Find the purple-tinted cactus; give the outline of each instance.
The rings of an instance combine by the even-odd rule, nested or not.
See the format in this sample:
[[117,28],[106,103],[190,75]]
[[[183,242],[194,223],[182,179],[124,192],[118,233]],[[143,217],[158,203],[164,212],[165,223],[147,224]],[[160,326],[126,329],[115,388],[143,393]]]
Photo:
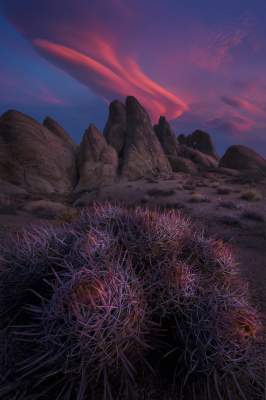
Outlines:
[[5,400],[14,399],[34,400],[39,399],[129,399],[157,398],[212,399],[236,400],[241,399],[254,400],[263,397],[263,369],[260,344],[261,325],[257,312],[250,304],[246,288],[239,276],[231,250],[221,241],[209,238],[186,218],[174,211],[125,207],[118,204],[96,204],[81,212],[77,219],[63,225],[30,228],[1,246],[2,257],[0,275],[0,305],[2,336],[0,367],[2,374],[0,398]]

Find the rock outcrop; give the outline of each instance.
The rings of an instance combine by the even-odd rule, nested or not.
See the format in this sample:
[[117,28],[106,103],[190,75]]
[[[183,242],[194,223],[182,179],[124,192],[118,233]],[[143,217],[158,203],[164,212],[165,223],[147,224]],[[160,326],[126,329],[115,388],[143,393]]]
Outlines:
[[266,174],[266,160],[255,151],[245,146],[239,145],[234,145],[229,147],[220,161],[219,165],[220,167],[234,169],[242,171],[248,170],[251,171],[258,171]]
[[124,104],[117,100],[111,102],[109,108],[109,114],[108,119],[103,132],[105,137],[108,144],[115,148],[119,157],[121,158],[125,144],[126,138],[127,121],[126,114],[126,109]]
[[126,100],[126,105],[117,100],[110,103],[109,116],[103,134],[91,123],[78,147],[70,137],[60,125],[50,117],[46,117],[42,125],[28,116],[16,111],[8,111],[0,117],[0,184],[2,193],[24,196],[34,200],[33,194],[47,194],[47,198],[54,196],[91,191],[103,190],[102,186],[125,180],[137,180],[143,178],[167,178],[173,176],[173,172],[182,172],[193,174],[202,171],[210,171],[225,174],[237,178],[241,175],[249,176],[253,179],[256,174],[263,177],[266,173],[266,160],[254,151],[244,146],[231,146],[219,162],[211,139],[207,133],[198,130],[187,136],[181,135],[177,139],[165,117],[160,117],[158,124],[152,127],[151,121],[147,112],[135,98],[130,96]]
[[180,151],[178,143],[176,139],[176,137],[169,124],[165,117],[161,116],[157,125],[154,126],[154,129],[157,136],[166,155],[170,163],[173,170],[176,171],[176,167],[175,163],[176,159],[180,156]]
[[0,178],[24,189],[28,192],[57,193],[71,192],[76,183],[77,176],[75,155],[74,151],[65,140],[33,119],[17,111],[8,111],[0,117]]
[[203,170],[217,168],[218,164],[218,160],[217,160],[213,157],[203,153],[198,150],[192,148],[185,145],[180,145],[180,156],[191,161],[197,166],[198,170]]
[[181,172],[194,173],[202,169],[207,169],[217,167],[218,164],[215,158],[190,147],[186,145],[179,144],[176,137],[169,124],[164,117],[160,117],[158,124],[154,126],[154,129],[158,138],[169,161],[174,172]]
[[113,182],[117,174],[118,162],[118,158],[116,150],[114,148],[107,144],[106,140],[102,133],[92,124],[91,124],[85,132],[81,143],[78,150],[77,161],[79,176],[79,182],[75,189],[75,192],[85,191],[106,184]]
[[69,135],[55,120],[48,116],[44,119],[43,124],[44,126],[56,135],[63,140],[63,142],[68,144],[73,150],[77,150],[77,145],[74,141]]
[[220,158],[219,157],[215,150],[214,145],[210,136],[208,133],[200,130],[195,130],[192,134],[187,136],[183,135],[179,135],[178,139],[180,144],[185,145],[194,149],[198,150],[202,153],[206,154],[218,160]]
[[171,174],[172,170],[168,160],[156,135],[152,126],[150,118],[146,111],[134,97],[131,96],[126,98],[126,114],[127,122],[126,139],[122,159],[121,173],[123,177],[131,180],[138,179],[145,176],[166,176]]

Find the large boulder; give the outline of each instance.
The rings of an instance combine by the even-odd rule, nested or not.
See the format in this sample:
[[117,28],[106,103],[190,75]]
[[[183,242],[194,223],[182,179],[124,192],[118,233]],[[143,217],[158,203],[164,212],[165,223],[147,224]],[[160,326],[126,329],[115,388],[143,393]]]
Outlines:
[[210,136],[208,133],[200,130],[195,130],[192,134],[187,136],[183,135],[179,135],[178,139],[180,144],[182,144],[192,148],[198,150],[203,153],[213,157],[216,159],[219,159],[219,157],[215,150],[214,145]]
[[197,164],[196,164],[191,160],[187,158],[180,156],[172,159],[171,160],[171,165],[173,169],[174,172],[182,172],[186,173],[193,174],[197,173],[199,170],[199,168]]
[[37,192],[48,193],[64,193],[72,191],[77,179],[75,152],[64,139],[26,115],[13,110],[7,112],[0,117],[0,178],[4,180],[20,187],[31,193]]
[[[158,124],[153,127],[164,151],[169,161],[174,172],[181,172],[194,173],[200,170],[205,169],[209,169],[217,167],[218,164],[216,158],[215,158],[187,145],[183,144],[179,144],[177,139],[175,135],[165,117],[160,117]],[[181,142],[186,143],[186,138],[182,141],[182,135],[181,137]]]
[[245,170],[259,171],[260,172],[266,173],[266,160],[255,151],[245,146],[239,145],[234,145],[229,147],[220,161],[219,166],[220,167],[246,171]]
[[193,173],[197,172],[198,169],[195,163],[189,159],[182,156],[182,149],[177,140],[176,136],[172,130],[170,125],[164,116],[161,116],[157,125],[154,126],[154,129],[157,136],[165,153],[174,172],[178,172]]
[[72,148],[72,149],[76,151],[77,150],[77,146],[73,139],[69,136],[69,135],[55,120],[48,116],[44,119],[43,124],[44,126],[60,138]]
[[0,188],[1,194],[12,195],[26,195],[27,193],[27,191],[23,187],[16,185],[13,184],[2,179],[0,179]]
[[134,180],[146,176],[168,176],[172,173],[172,169],[152,126],[150,118],[146,111],[134,97],[130,96],[126,100],[126,110],[127,122],[126,141],[123,153],[123,157],[121,171],[123,177]]
[[77,187],[75,188],[75,192],[79,192],[93,189],[102,185],[110,183],[114,181],[117,173],[118,163],[118,158],[116,150],[112,146],[108,145],[104,136],[92,123],[85,132],[78,151],[77,161],[79,174],[79,181]]
[[218,160],[213,157],[203,153],[200,151],[192,148],[185,145],[180,145],[179,148],[179,155],[184,158],[188,159],[194,163],[200,171],[201,170],[206,170],[210,169],[217,168],[218,164]]
[[117,152],[119,157],[121,157],[124,149],[126,137],[127,122],[126,113],[126,109],[124,104],[117,100],[111,102],[109,108],[109,114],[108,119],[103,132],[106,139],[107,143],[115,148]]
[[35,215],[41,218],[49,218],[47,219],[54,218],[64,218],[71,217],[71,214],[74,214],[74,210],[73,208],[61,203],[48,200],[32,200],[34,201],[29,201],[25,203],[22,209],[22,210],[34,215]]

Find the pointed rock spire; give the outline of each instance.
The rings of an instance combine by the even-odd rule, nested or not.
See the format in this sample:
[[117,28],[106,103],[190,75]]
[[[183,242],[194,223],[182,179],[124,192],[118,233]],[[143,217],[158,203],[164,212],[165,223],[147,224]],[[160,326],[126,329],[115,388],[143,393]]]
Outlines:
[[121,171],[123,176],[129,179],[137,179],[149,175],[169,175],[172,171],[171,167],[158,139],[153,129],[149,115],[136,98],[131,96],[126,98],[126,116],[127,120],[126,141],[123,155],[123,159]]
[[117,172],[118,160],[117,154],[114,148],[108,145],[104,136],[92,123],[85,132],[81,143],[79,147],[77,159],[79,175],[79,181],[77,187],[75,188],[75,192],[85,191],[114,181]]
[[119,156],[121,156],[124,148],[126,137],[126,109],[124,104],[117,100],[110,103],[108,120],[104,129],[104,135],[106,139],[107,143],[115,148]]

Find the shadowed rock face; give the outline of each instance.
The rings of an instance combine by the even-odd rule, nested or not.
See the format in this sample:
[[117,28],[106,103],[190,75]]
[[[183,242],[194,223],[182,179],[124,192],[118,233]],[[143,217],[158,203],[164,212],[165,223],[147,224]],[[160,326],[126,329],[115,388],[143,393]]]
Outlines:
[[218,161],[213,157],[203,153],[198,150],[192,148],[185,145],[180,145],[180,156],[190,160],[191,161],[197,166],[199,170],[209,169],[216,168],[218,165]]
[[186,146],[190,147],[215,158],[215,159],[219,159],[219,157],[215,150],[212,140],[209,134],[205,132],[200,130],[195,130],[192,134],[187,136],[183,135],[179,135],[178,139],[180,144],[186,145]]
[[117,152],[119,157],[121,157],[124,148],[126,137],[126,109],[124,104],[117,100],[111,102],[109,108],[109,114],[108,119],[106,125],[104,129],[104,135],[108,144],[115,148]]
[[179,147],[176,137],[169,124],[165,117],[161,116],[158,124],[154,126],[154,129],[163,149],[169,160],[171,164],[170,160],[175,158],[179,156],[180,154]]
[[84,134],[81,144],[78,147],[60,125],[50,117],[46,118],[42,125],[33,119],[17,111],[10,111],[0,116],[0,178],[2,191],[6,193],[69,193],[73,191],[78,192],[94,189],[121,179],[135,180],[142,178],[156,176],[160,178],[171,176],[173,171],[194,174],[200,171],[215,170],[234,176],[242,172],[247,177],[248,171],[259,172],[260,177],[266,175],[266,160],[254,151],[244,146],[231,146],[220,161],[218,170],[218,159],[211,140],[207,132],[197,131],[187,137],[180,135],[178,141],[165,117],[160,117],[158,124],[152,127],[148,113],[134,97],[127,97],[125,106],[117,99],[110,104],[109,116],[104,131],[104,135],[92,124]]
[[47,116],[43,122],[43,125],[52,132],[60,138],[72,148],[72,149],[76,151],[77,150],[77,146],[76,144],[73,140],[66,132],[55,120],[48,116]]
[[79,181],[77,187],[75,188],[75,192],[83,191],[113,182],[116,176],[118,164],[118,157],[115,149],[107,144],[106,140],[102,133],[93,125],[90,125],[88,129],[85,132],[78,151],[77,161],[79,174]]
[[144,176],[155,175],[169,175],[172,171],[171,167],[159,141],[153,129],[149,116],[145,110],[134,97],[128,97],[126,101],[126,116],[127,120],[126,141],[123,156],[121,172],[122,176],[129,179],[137,179]]
[[217,162],[214,158],[203,153],[198,150],[190,148],[186,145],[179,145],[176,137],[169,124],[164,117],[160,117],[158,125],[155,125],[154,129],[161,144],[165,153],[167,156],[172,168],[176,172],[181,172],[194,173],[201,169],[206,169],[210,168],[217,167]]
[[219,165],[221,167],[234,169],[239,170],[247,170],[260,171],[266,173],[266,160],[261,156],[253,150],[245,146],[239,145],[235,145],[228,148],[224,155],[221,159]]
[[53,132],[37,122],[33,119],[17,111],[8,111],[0,117],[0,178],[23,188],[29,192],[36,192],[51,193],[55,192],[62,193],[71,192],[76,183],[77,175],[75,156],[75,152],[64,139],[59,137]]

